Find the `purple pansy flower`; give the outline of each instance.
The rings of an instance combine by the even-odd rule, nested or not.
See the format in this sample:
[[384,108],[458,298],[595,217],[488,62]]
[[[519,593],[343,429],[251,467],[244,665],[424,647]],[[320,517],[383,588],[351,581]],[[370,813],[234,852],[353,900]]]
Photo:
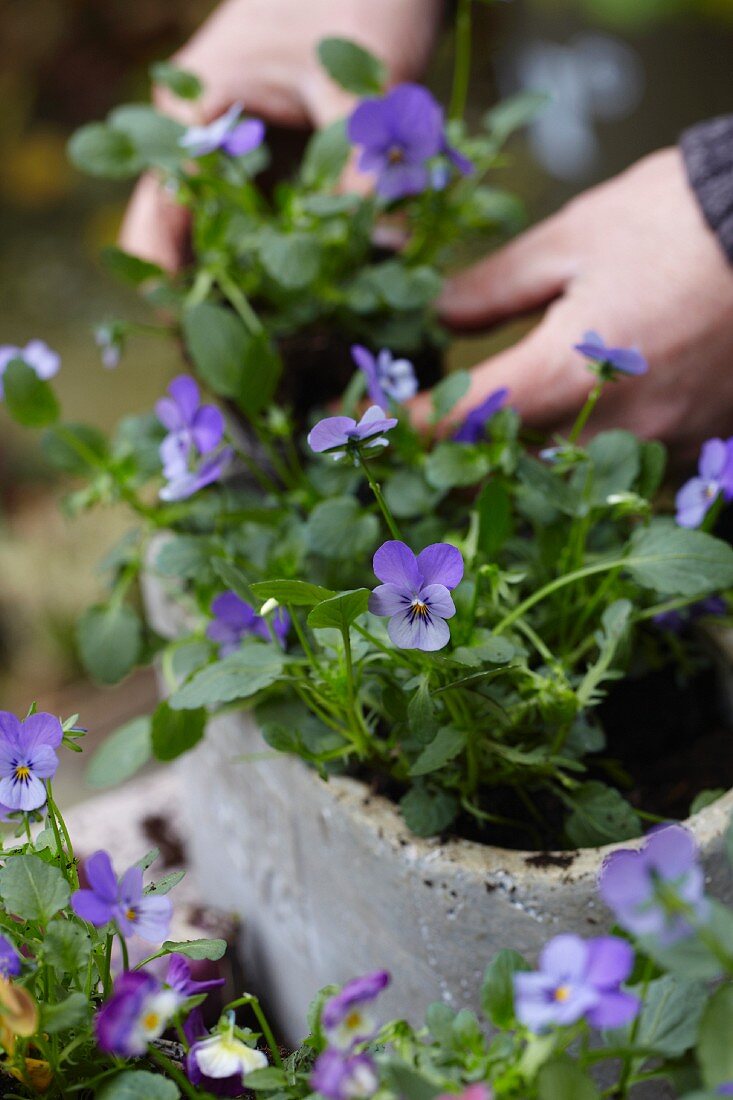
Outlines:
[[334,458],[342,457],[349,448],[362,445],[366,447],[386,446],[387,442],[383,437],[383,433],[395,427],[398,422],[396,418],[388,418],[381,407],[374,405],[368,408],[357,424],[353,417],[339,416],[324,418],[315,425],[307,437],[308,444],[315,453],[331,452]]
[[168,501],[182,500],[219,479],[233,458],[233,450],[227,447],[218,450],[224,436],[224,421],[220,410],[214,406],[201,404],[199,388],[195,380],[186,374],[173,379],[168,388],[169,396],[157,401],[155,414],[168,432],[160,447],[160,455],[167,484],[160,492],[161,499]]
[[388,971],[380,970],[349,981],[340,992],[328,1000],[323,1007],[321,1022],[330,1044],[342,1050],[350,1050],[354,1044],[370,1038],[376,1033],[377,1026],[367,1010],[391,981]]
[[381,407],[387,406],[389,397],[397,403],[402,403],[411,399],[417,393],[418,385],[413,364],[405,358],[395,359],[389,350],[383,348],[376,357],[366,348],[360,345],[354,345],[351,349],[352,356],[358,368],[362,371],[366,378],[369,397],[374,404]]
[[[639,850],[618,850],[607,858],[601,870],[598,887],[601,898],[613,912],[619,924],[634,936],[654,936],[664,947],[690,935],[694,930],[685,915],[677,910],[682,902],[692,917],[703,921],[708,915],[708,902],[704,895],[704,875],[699,862],[697,849],[691,833],[682,826],[670,825],[652,831]],[[668,905],[668,898],[674,899],[674,905]]]
[[630,976],[634,961],[634,952],[630,945],[617,937],[600,937],[586,941],[571,933],[555,936],[540,953],[539,971],[514,975],[515,1009],[518,1020],[532,1031],[539,1032],[552,1025],[569,1026],[584,1017],[595,1028],[617,1028],[630,1021],[639,1012],[640,1002],[638,998],[621,990],[620,985]]
[[[385,96],[362,100],[348,120],[347,131],[350,142],[362,147],[358,163],[359,170],[377,175],[376,188],[378,195],[389,201],[421,193],[435,184],[428,162],[441,154],[446,155],[461,173],[466,174],[474,169],[469,160],[447,143],[442,108],[426,88],[412,83],[403,83],[390,90]],[[445,179],[437,180],[439,187],[445,186]]]
[[61,361],[59,354],[52,350],[45,342],[36,339],[31,341],[23,348],[11,345],[0,345],[0,400],[4,395],[2,378],[5,371],[10,362],[15,359],[20,359],[35,372],[38,378],[42,380],[47,380],[54,376],[59,370]]
[[172,989],[166,988],[153,976],[141,970],[124,972],[116,978],[112,995],[101,1007],[96,1015],[95,1028],[98,1044],[103,1051],[122,1057],[132,1057],[144,1054],[150,1042],[160,1037],[181,1002],[181,996]]
[[721,596],[712,596],[697,602],[685,608],[666,611],[653,616],[652,620],[655,625],[666,631],[677,634],[681,633],[684,629],[699,618],[723,616],[727,614],[728,608],[726,601]]
[[269,1063],[264,1052],[250,1046],[235,1035],[233,1025],[226,1030],[217,1031],[193,1044],[187,1056],[186,1073],[193,1084],[200,1085],[209,1092],[222,1096],[241,1096],[248,1075],[254,1071],[266,1068]]
[[243,108],[241,103],[235,103],[230,109],[207,125],[189,127],[180,139],[178,143],[194,157],[199,157],[219,149],[232,156],[241,156],[259,147],[264,140],[265,126],[261,120],[254,118],[239,121]]
[[81,918],[98,927],[114,921],[123,937],[136,934],[150,943],[160,943],[168,937],[172,910],[172,905],[169,897],[143,893],[143,873],[140,867],[132,866],[118,879],[114,871],[109,854],[104,851],[98,851],[85,861],[85,872],[90,888],[77,890],[72,896],[71,903],[75,913]]
[[[269,642],[273,638],[266,618],[256,613],[254,609],[234,592],[228,591],[216,596],[210,608],[215,619],[207,626],[207,636],[219,645],[219,653],[222,657],[238,649],[243,637],[250,634],[258,636]],[[290,627],[290,617],[285,609],[278,608],[270,618],[272,629],[279,643],[284,647]]]
[[373,568],[376,575],[383,583],[372,592],[369,602],[369,609],[374,615],[389,616],[388,633],[393,643],[400,648],[434,651],[443,648],[451,638],[446,620],[455,614],[455,607],[450,593],[461,581],[463,574],[463,562],[459,549],[448,544],[438,543],[428,546],[417,556],[401,541],[387,541],[374,554]]
[[21,961],[17,951],[11,942],[5,937],[0,934],[0,976],[6,978],[17,977],[21,972]]
[[[171,954],[166,979],[166,985],[180,995],[182,999],[206,993],[225,984],[225,978],[219,978],[200,981],[193,978],[191,964],[184,956],[177,954]],[[184,1031],[190,1045],[205,1034],[206,1030],[200,1006],[196,1006],[187,1016],[183,1025]]]
[[476,443],[484,439],[486,427],[491,418],[505,406],[510,391],[505,388],[499,388],[491,393],[482,403],[470,411],[460,428],[453,434],[453,440],[457,442]]
[[379,1077],[374,1060],[367,1054],[347,1054],[335,1049],[327,1049],[318,1058],[314,1064],[310,1079],[310,1087],[328,1100],[359,1100],[370,1097],[376,1092],[379,1086]]
[[648,371],[648,363],[638,348],[609,347],[600,335],[592,330],[585,333],[582,341],[573,348],[600,368],[603,374],[611,376],[616,372],[628,375],[638,376],[644,374]]
[[727,1082],[717,1086],[715,1092],[719,1095],[733,1096],[733,1082]]
[[58,766],[58,759],[55,751],[61,744],[64,734],[58,718],[46,713],[32,714],[22,721],[10,712],[0,711],[0,800],[7,811],[27,811],[38,809],[45,804],[47,795],[44,780],[53,778]]
[[681,526],[694,529],[700,525],[711,507],[720,496],[727,502],[733,499],[733,437],[725,441],[716,437],[707,441],[702,446],[698,467],[698,476],[691,479],[678,491],[676,498],[676,521]]

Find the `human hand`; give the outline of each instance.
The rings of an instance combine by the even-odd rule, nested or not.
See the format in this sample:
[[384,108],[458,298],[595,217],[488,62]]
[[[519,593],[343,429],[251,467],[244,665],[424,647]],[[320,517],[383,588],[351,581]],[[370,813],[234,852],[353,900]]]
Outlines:
[[[523,341],[474,368],[472,388],[451,416],[458,422],[490,392],[504,385],[510,389],[510,401],[530,425],[566,433],[595,380],[572,347],[587,330],[596,329],[610,345],[638,345],[650,364],[647,375],[607,385],[593,417],[592,431],[621,426],[647,438],[660,438],[673,447],[680,460],[691,456],[704,438],[733,432],[733,273],[705,220],[687,180],[681,154],[674,147],[652,155],[608,183],[591,190],[493,256],[455,277],[446,287],[439,307],[445,321],[456,328],[486,327],[549,304],[543,319]],[[420,395],[410,406],[417,424],[426,424],[430,413],[429,395]]]
[[[391,83],[416,78],[428,58],[442,0],[225,0],[172,60],[178,67],[196,74],[204,84],[204,95],[194,103],[180,100],[163,88],[155,89],[157,109],[189,126],[211,121],[236,102],[242,102],[248,112],[278,125],[322,127],[351,111],[354,99],[333,83],[317,62],[316,47],[321,38],[333,35],[352,39],[378,55],[386,64]],[[168,198],[150,174],[138,183],[125,217],[119,243],[128,251],[174,271],[180,265],[188,230],[188,212]]]

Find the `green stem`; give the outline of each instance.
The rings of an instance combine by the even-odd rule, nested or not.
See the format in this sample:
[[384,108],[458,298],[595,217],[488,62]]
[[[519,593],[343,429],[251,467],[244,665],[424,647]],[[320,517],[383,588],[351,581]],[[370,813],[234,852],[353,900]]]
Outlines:
[[604,382],[602,379],[598,381],[588,397],[585,404],[580,411],[568,438],[570,443],[576,443],[593,411],[604,388]]
[[207,1093],[203,1093],[195,1086],[190,1083],[188,1079],[178,1067],[165,1055],[155,1047],[150,1045],[148,1049],[148,1056],[162,1068],[165,1072],[180,1088],[184,1095],[194,1100],[201,1100],[202,1096],[207,1096]]
[[382,494],[381,489],[374,476],[360,449],[358,452],[358,459],[368,481],[371,489],[383,516],[388,529],[394,540],[403,541],[399,530]]
[[535,592],[504,617],[494,629],[494,634],[500,634],[535,605],[556,591],[566,586],[593,575],[622,567],[627,563],[627,559],[615,559],[610,561],[598,563],[584,567],[554,580]]
[[367,757],[370,752],[368,736],[365,736],[364,721],[358,701],[354,676],[352,651],[351,647],[349,626],[347,624],[342,630],[347,678],[349,709],[354,726],[351,732],[354,744],[360,756]]
[[118,928],[118,935],[123,961],[123,969],[126,973],[130,969],[128,949],[125,938]]
[[46,783],[47,793],[47,804],[48,812],[60,856],[64,858],[64,850],[59,833],[59,827],[63,834],[69,866],[68,868],[72,889],[76,890],[80,887],[74,851],[66,823],[54,800],[51,782],[49,779]]
[[471,60],[472,19],[471,0],[458,0],[455,28],[455,58],[452,87],[449,110],[449,119],[461,119],[465,112],[470,78]]
[[282,1058],[273,1033],[260,1005],[258,998],[251,994],[246,994],[234,1001],[227,1004],[223,1011],[223,1015],[239,1007],[251,1006],[261,1028],[264,1037],[271,1052],[273,1060],[278,1068],[284,1069]]
[[259,335],[263,333],[263,325],[244,294],[233,282],[226,273],[219,271],[216,277],[221,289],[241,318],[248,330],[254,335]]

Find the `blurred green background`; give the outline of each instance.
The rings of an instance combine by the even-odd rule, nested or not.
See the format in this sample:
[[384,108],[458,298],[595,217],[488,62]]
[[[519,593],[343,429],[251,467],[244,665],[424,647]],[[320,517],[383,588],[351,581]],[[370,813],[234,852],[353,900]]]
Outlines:
[[[145,309],[104,274],[96,260],[100,247],[115,240],[128,188],[78,176],[65,159],[65,141],[77,125],[102,116],[118,102],[148,98],[147,65],[174,52],[214,6],[207,0],[6,0],[0,3],[0,161],[0,343],[24,344],[31,337],[43,338],[63,355],[58,387],[66,415],[108,426],[122,413],[148,408],[177,366],[175,351],[150,341],[134,340],[116,372],[103,371],[91,332],[94,324],[116,315],[145,317]],[[471,107],[476,116],[499,96],[528,87],[549,92],[553,103],[529,134],[514,145],[512,163],[496,181],[523,194],[532,220],[553,209],[579,190],[620,170],[648,151],[675,140],[681,129],[699,119],[733,110],[733,0],[511,0],[476,6],[475,63]],[[81,708],[84,721],[98,736],[147,707],[155,689],[149,674],[135,677],[120,689],[100,693],[84,682],[74,652],[73,623],[79,609],[102,592],[95,564],[128,523],[125,514],[102,513],[69,522],[57,511],[57,491],[30,436],[19,433],[3,417],[0,435],[0,707],[22,711],[35,698],[43,708],[66,714]],[[439,91],[448,85],[450,66],[450,30],[446,26],[436,50],[430,80]],[[490,347],[513,338],[511,332],[461,343],[454,353],[462,363],[476,362]],[[62,796],[66,802],[79,794],[73,782]]]

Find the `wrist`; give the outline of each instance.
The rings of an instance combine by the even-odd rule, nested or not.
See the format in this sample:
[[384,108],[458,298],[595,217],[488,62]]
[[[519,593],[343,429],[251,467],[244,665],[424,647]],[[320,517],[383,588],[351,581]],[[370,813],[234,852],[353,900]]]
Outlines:
[[689,180],[709,226],[716,235],[730,263],[733,264],[733,114],[701,123],[685,131],[679,140]]

